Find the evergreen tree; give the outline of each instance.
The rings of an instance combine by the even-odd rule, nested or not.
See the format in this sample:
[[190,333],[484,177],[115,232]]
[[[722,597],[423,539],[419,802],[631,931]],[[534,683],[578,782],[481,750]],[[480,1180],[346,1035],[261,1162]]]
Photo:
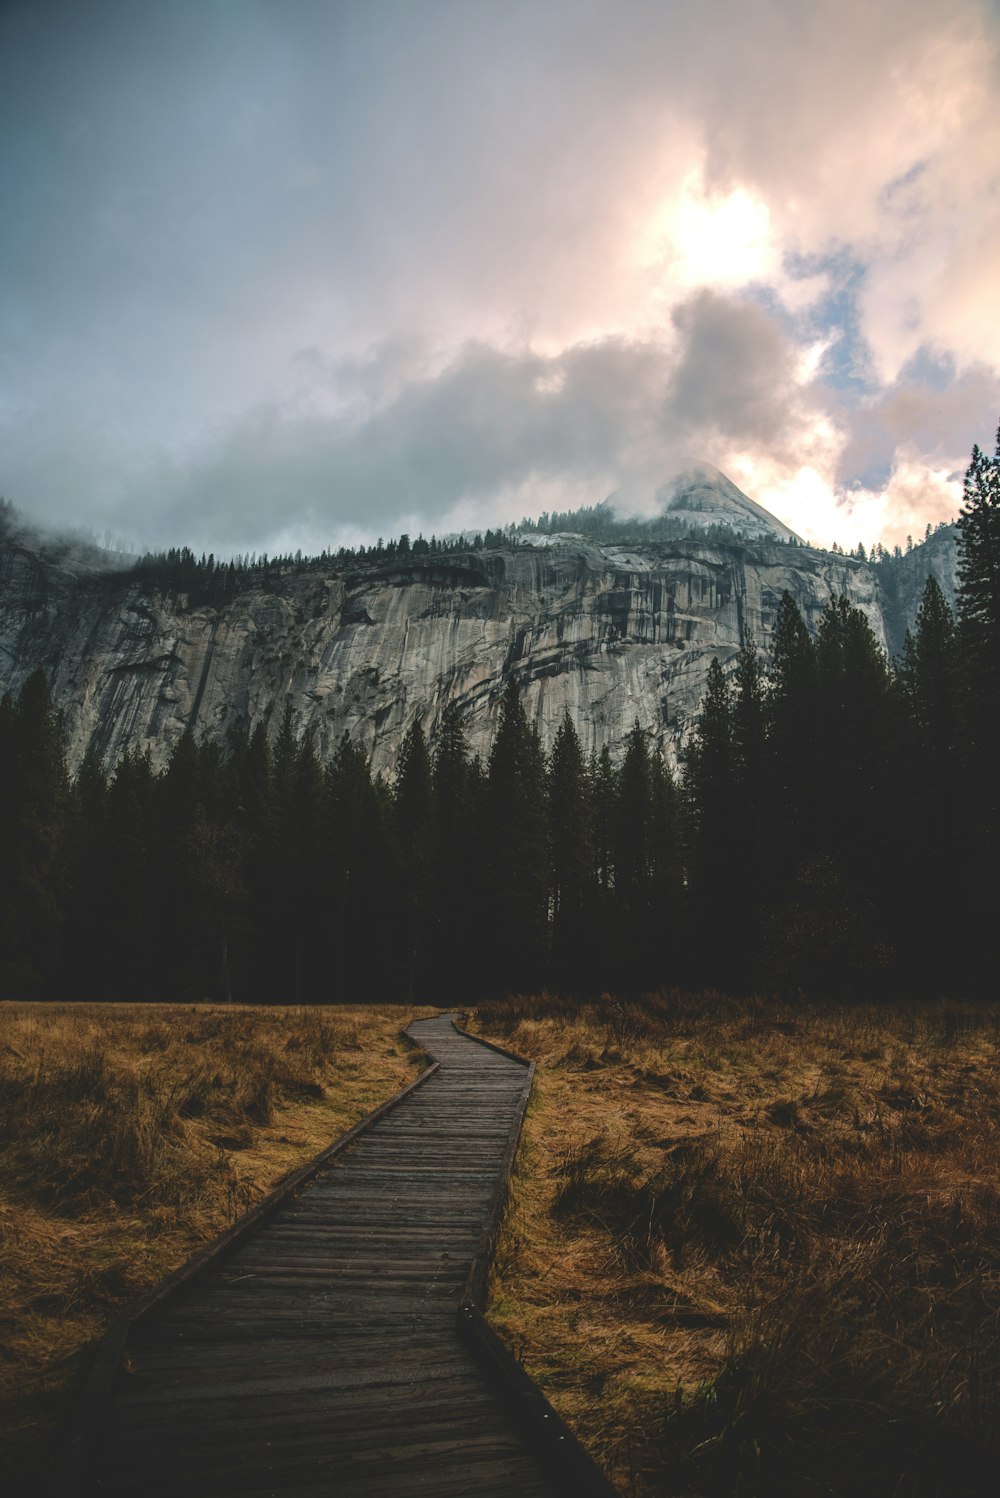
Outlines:
[[335,836],[330,906],[337,938],[331,944],[339,998],[354,1001],[391,992],[401,979],[398,960],[392,960],[400,945],[391,925],[393,910],[387,898],[387,871],[392,865],[387,823],[392,809],[384,788],[373,783],[365,750],[345,733],[325,774],[328,803],[328,825]]
[[549,764],[548,801],[552,930],[552,968],[557,986],[578,991],[590,971],[590,932],[594,909],[594,867],[589,786],[583,754],[577,733],[567,710],[556,735]]
[[[0,697],[0,972],[6,972],[9,964],[13,961],[13,943],[16,934],[13,924],[4,913],[12,911],[16,893],[17,871],[16,862],[17,788],[16,768],[15,705],[9,692]],[[5,517],[0,509],[0,522]]]
[[234,744],[233,783],[233,811],[238,859],[245,896],[237,924],[239,939],[232,950],[230,963],[236,995],[262,1002],[273,1001],[282,991],[282,966],[286,953],[277,918],[282,898],[280,889],[279,812],[271,746],[265,725],[260,722],[249,737],[239,736]]
[[615,823],[617,800],[617,778],[607,744],[592,753],[588,767],[589,794],[595,882],[595,915],[590,937],[593,966],[591,987],[598,991],[615,988],[618,950],[618,913],[615,892]]
[[[957,955],[951,935],[968,898],[963,851],[968,845],[968,811],[964,791],[966,776],[961,758],[962,684],[958,636],[953,614],[934,576],[928,576],[913,635],[908,630],[895,676],[900,710],[899,746],[897,755],[899,808],[894,852],[902,898],[900,940],[909,957],[907,964],[910,986],[917,989],[930,983],[936,991],[955,969]],[[953,871],[947,879],[929,877],[935,868]]]
[[908,630],[897,675],[906,700],[910,729],[918,746],[926,799],[934,807],[942,797],[948,799],[948,786],[958,767],[957,758],[962,714],[961,669],[958,634],[953,613],[936,579],[932,575],[927,578],[913,635]]
[[153,871],[157,892],[155,919],[162,951],[161,968],[164,997],[183,999],[211,998],[223,1001],[231,997],[230,952],[232,929],[242,894],[238,863],[238,843],[233,825],[224,812],[222,759],[215,746],[199,747],[189,727],[176,745],[164,773],[155,784],[152,805],[156,856]]
[[626,741],[625,754],[618,774],[614,826],[615,901],[619,920],[618,960],[621,973],[620,983],[630,991],[648,982],[650,953],[659,914],[653,907],[653,787],[648,737],[636,718]]
[[[738,655],[734,677],[735,690],[732,707],[733,755],[735,786],[734,826],[732,836],[734,856],[737,867],[745,870],[748,860],[757,868],[770,842],[770,807],[768,793],[768,756],[764,675],[755,640],[748,631]],[[744,879],[728,921],[743,981],[748,981],[758,969],[760,920],[767,892],[760,879]]]
[[108,783],[97,747],[90,743],[71,790],[66,836],[69,883],[66,904],[65,935],[62,948],[59,990],[67,998],[105,997],[111,956],[106,931],[109,910],[113,910],[108,833]]
[[964,661],[964,810],[969,832],[967,859],[969,901],[965,924],[970,933],[969,958],[972,965],[983,969],[991,957],[988,945],[995,886],[995,851],[1000,832],[1000,781],[996,772],[1000,751],[1000,430],[992,458],[974,447],[965,479],[962,510],[958,521],[959,563],[958,609]]
[[736,911],[739,885],[738,874],[742,864],[738,842],[737,794],[737,767],[732,696],[717,658],[713,658],[708,673],[706,690],[695,738],[685,757],[685,787],[688,825],[689,875],[692,911],[692,933],[699,963],[713,982],[725,983],[733,979],[742,958],[732,940],[724,945],[713,939],[719,910],[725,911],[727,922]]
[[393,820],[400,865],[400,932],[407,1000],[412,1001],[422,979],[420,968],[421,943],[424,932],[428,892],[427,886],[432,864],[432,836],[434,805],[432,766],[422,725],[416,720],[405,735],[401,747],[393,807]]
[[889,905],[888,854],[893,823],[889,765],[893,758],[891,697],[887,663],[864,614],[838,596],[824,610],[817,636],[810,683],[811,719],[814,735],[808,762],[809,776],[798,783],[803,829],[782,891],[777,889],[768,921],[767,941],[774,980],[785,986],[849,993],[883,982],[897,920]]
[[597,880],[601,896],[607,901],[614,889],[614,819],[617,796],[617,783],[609,747],[605,744],[599,752],[594,752],[589,763],[590,798],[592,813],[592,832]]
[[111,897],[108,909],[113,912],[114,934],[110,939],[105,920],[104,929],[111,967],[107,997],[118,999],[170,997],[162,988],[160,944],[163,938],[158,920],[158,892],[154,879],[159,851],[155,844],[153,809],[154,780],[149,753],[133,748],[123,755],[112,775],[108,794],[107,823],[109,882]]
[[886,852],[883,795],[891,748],[888,664],[865,615],[842,596],[833,598],[822,615],[816,644],[818,737],[815,763],[818,795],[818,814],[832,858],[845,869],[848,861],[858,864],[857,876],[878,885]]
[[548,862],[544,760],[537,731],[527,720],[516,683],[512,678],[505,689],[488,767],[485,834],[488,877],[485,893],[488,904],[487,918],[491,935],[490,956],[496,967],[496,987],[500,990],[530,990],[546,968],[548,927]]
[[751,827],[756,826],[762,794],[766,739],[764,678],[756,642],[748,632],[738,655],[734,677],[735,691],[732,714],[733,747],[736,774],[745,823]]
[[307,732],[299,743],[289,784],[285,788],[284,816],[286,849],[290,851],[296,872],[290,886],[294,904],[292,926],[294,946],[292,969],[295,997],[302,1003],[329,999],[329,958],[327,943],[333,870],[325,775],[318,756],[312,732]]
[[995,735],[1000,707],[1000,433],[998,429],[996,453],[991,458],[974,446],[970,464],[965,477],[963,503],[959,519],[959,612],[969,664],[975,680],[975,692],[986,711],[978,715],[981,725]]
[[69,790],[61,722],[54,711],[45,672],[37,671],[27,679],[18,696],[15,709],[4,711],[8,781],[5,788],[8,803],[3,817],[5,852],[10,881],[0,919],[0,977],[5,994],[22,998],[44,997],[50,992],[58,966],[68,880],[66,833]]
[[436,956],[435,982],[444,998],[459,998],[468,992],[476,966],[477,937],[482,928],[481,897],[482,851],[477,844],[481,776],[478,761],[472,764],[459,702],[450,702],[444,710],[434,741],[432,772],[433,793],[431,899],[429,948]]
[[669,980],[678,972],[685,955],[682,946],[684,882],[683,844],[678,786],[661,753],[650,756],[651,808],[650,938],[650,949],[647,961],[647,982],[657,985]]
[[766,853],[766,878],[773,889],[789,878],[815,840],[816,666],[814,648],[799,608],[786,591],[780,601],[773,630],[771,668],[766,702],[768,755],[768,799],[773,830]]

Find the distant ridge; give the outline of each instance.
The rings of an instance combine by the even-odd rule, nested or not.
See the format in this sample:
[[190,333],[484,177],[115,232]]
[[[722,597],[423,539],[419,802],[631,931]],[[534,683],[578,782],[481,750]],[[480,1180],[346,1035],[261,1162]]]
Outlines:
[[708,463],[699,463],[675,477],[660,492],[658,497],[663,503],[663,512],[696,527],[707,528],[714,525],[724,525],[740,532],[749,539],[776,539],[801,542],[802,538],[763,507],[751,499],[720,471]]

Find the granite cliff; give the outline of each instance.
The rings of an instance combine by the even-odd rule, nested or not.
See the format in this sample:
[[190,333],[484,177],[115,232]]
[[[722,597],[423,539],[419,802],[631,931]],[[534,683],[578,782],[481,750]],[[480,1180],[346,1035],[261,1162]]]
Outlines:
[[186,727],[219,738],[237,724],[275,723],[290,702],[298,731],[313,731],[320,753],[328,755],[345,730],[367,745],[376,771],[392,771],[402,735],[416,717],[430,733],[448,702],[459,701],[474,750],[488,752],[504,684],[512,677],[522,686],[526,708],[549,744],[567,707],[587,748],[619,745],[636,718],[673,756],[696,719],[711,658],[730,664],[748,630],[766,651],[781,592],[789,590],[812,626],[831,597],[841,593],[865,612],[878,639],[894,653],[913,618],[929,571],[954,595],[955,529],[943,530],[895,564],[889,584],[865,561],[766,538],[723,542],[695,537],[662,544],[599,545],[575,535],[546,536],[484,551],[415,557],[372,565],[303,564],[267,586],[251,587],[222,608],[189,605],[188,599],[141,586],[125,572],[99,570],[88,553],[41,543],[29,531],[10,528],[0,540],[0,691],[16,691],[33,669],[44,667],[65,720],[71,763],[77,766],[91,743],[111,766],[129,745],[147,747],[160,765]]

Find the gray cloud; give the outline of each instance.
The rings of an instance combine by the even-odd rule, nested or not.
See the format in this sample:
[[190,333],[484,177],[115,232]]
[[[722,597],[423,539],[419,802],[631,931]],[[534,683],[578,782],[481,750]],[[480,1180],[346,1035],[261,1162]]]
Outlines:
[[774,318],[758,305],[741,302],[705,291],[675,309],[673,319],[684,341],[682,354],[666,391],[670,418],[690,426],[707,440],[707,433],[717,432],[729,442],[775,443],[785,430],[797,398],[794,382],[794,349]]
[[[156,496],[159,537],[182,534],[217,548],[235,545],[234,514],[245,545],[262,546],[299,528],[306,544],[320,545],[340,539],[352,527],[390,532],[418,518],[427,530],[443,527],[460,503],[507,494],[508,519],[516,490],[529,501],[532,489],[558,479],[571,503],[602,498],[660,446],[660,434],[649,417],[658,410],[670,366],[662,348],[608,339],[549,359],[473,343],[437,375],[407,382],[384,404],[339,415],[272,405],[258,407],[207,442],[183,465],[166,462],[139,478],[113,520],[121,529]],[[378,385],[383,360],[378,354],[369,361]]]
[[896,448],[912,446],[940,463],[966,458],[974,442],[990,448],[1000,408],[1000,378],[995,372],[981,367],[950,378],[941,374],[933,385],[905,376],[884,393],[852,416],[850,438],[840,457],[840,470],[845,482],[860,473],[889,469]]
[[[148,538],[162,543],[182,534],[199,546],[221,549],[294,543],[322,547],[359,529],[371,536],[420,522],[427,531],[453,525],[458,506],[490,500],[496,520],[555,503],[593,503],[614,490],[623,509],[647,508],[670,475],[699,456],[715,457],[733,438],[773,438],[789,420],[791,346],[763,309],[704,293],[678,310],[676,344],[615,338],[580,344],[553,356],[473,342],[436,374],[421,373],[425,351],[419,340],[399,339],[359,360],[331,366],[306,350],[297,360],[322,389],[351,390],[352,403],[335,414],[292,401],[259,405],[176,459],[162,453],[155,465],[135,469],[101,517],[116,531],[131,535],[145,516]],[[80,446],[75,461],[94,461]]]

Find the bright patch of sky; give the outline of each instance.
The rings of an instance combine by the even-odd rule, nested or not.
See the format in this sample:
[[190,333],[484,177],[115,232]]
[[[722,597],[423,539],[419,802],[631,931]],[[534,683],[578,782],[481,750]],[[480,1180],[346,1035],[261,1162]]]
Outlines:
[[823,544],[901,540],[955,514],[971,443],[991,446],[1000,406],[1000,17],[989,0],[706,0],[696,8],[676,0],[338,0],[92,0],[7,0],[0,13],[0,491],[38,519],[219,552],[333,545],[379,534],[488,524],[617,495],[620,506],[648,513],[669,477],[698,459],[712,462],[800,533]]

